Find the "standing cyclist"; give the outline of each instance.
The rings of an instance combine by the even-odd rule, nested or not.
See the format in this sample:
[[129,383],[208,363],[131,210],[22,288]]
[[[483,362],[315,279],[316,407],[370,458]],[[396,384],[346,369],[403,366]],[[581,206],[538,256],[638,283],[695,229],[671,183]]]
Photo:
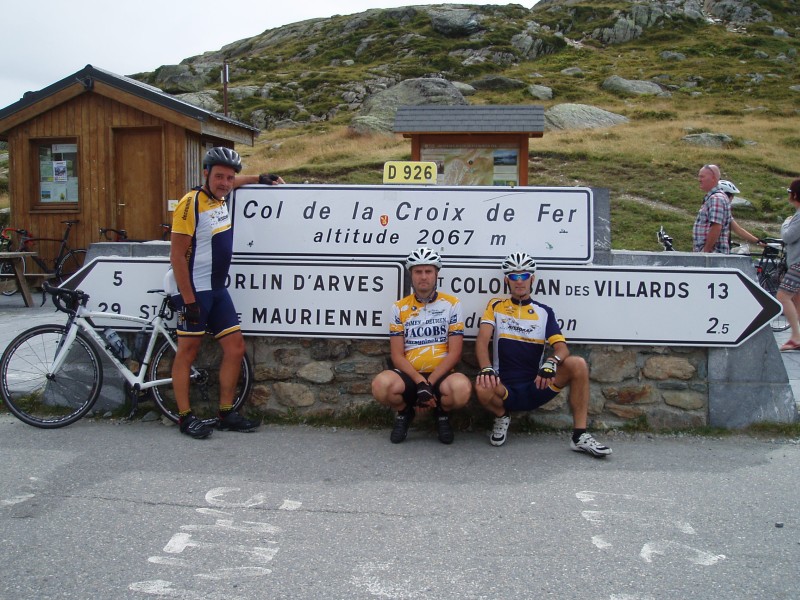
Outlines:
[[[481,319],[475,349],[477,361],[482,368],[476,379],[476,392],[479,402],[495,416],[493,432],[489,442],[496,447],[506,443],[511,411],[531,411],[545,404],[559,394],[564,387],[570,386],[569,400],[574,426],[570,445],[572,450],[601,458],[611,454],[611,449],[601,444],[587,431],[589,395],[589,369],[583,357],[571,356],[552,308],[531,299],[536,263],[527,253],[517,252],[509,255],[502,264],[506,284],[511,291],[511,298],[495,298],[490,301]],[[551,355],[545,359],[545,345],[553,347]],[[493,362],[490,362],[489,343],[493,346]]]
[[228,148],[214,147],[206,153],[203,163],[205,184],[184,195],[174,211],[171,238],[170,261],[179,293],[174,299],[178,310],[178,346],[172,370],[173,385],[180,418],[179,423],[180,432],[195,438],[205,438],[213,432],[213,424],[202,420],[192,414],[189,399],[190,371],[206,332],[211,333],[220,343],[223,353],[219,376],[220,389],[218,429],[247,432],[253,431],[260,423],[247,419],[232,410],[235,392],[245,348],[237,313],[225,285],[232,257],[233,230],[225,199],[234,187],[247,183],[278,184],[280,178],[266,175],[255,177],[236,177],[243,167],[238,152]]
[[451,444],[455,438],[449,419],[449,412],[467,405],[471,392],[471,383],[465,375],[453,371],[462,356],[464,326],[460,301],[456,297],[436,291],[438,274],[442,264],[440,255],[432,249],[420,247],[410,253],[405,263],[411,275],[413,293],[393,304],[390,328],[390,350],[393,369],[380,372],[372,381],[372,394],[378,402],[397,411],[390,439],[395,444],[405,440],[410,425],[416,414],[415,407],[434,408],[438,438],[441,443]]

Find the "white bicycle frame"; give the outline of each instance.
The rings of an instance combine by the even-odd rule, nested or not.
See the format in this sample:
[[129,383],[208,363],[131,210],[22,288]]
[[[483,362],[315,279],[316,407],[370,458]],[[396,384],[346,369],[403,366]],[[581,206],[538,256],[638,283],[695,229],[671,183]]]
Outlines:
[[[142,390],[161,385],[171,384],[173,378],[160,379],[144,382],[148,366],[158,338],[161,334],[177,352],[177,345],[164,324],[164,319],[158,314],[151,319],[147,319],[130,315],[87,310],[84,306],[78,306],[74,317],[70,317],[67,324],[67,330],[49,371],[49,375],[56,374],[61,367],[77,335],[78,330],[84,332],[109,359],[114,365],[133,389]],[[87,320],[98,319],[119,321],[137,324],[140,328],[144,326],[152,327],[146,352],[140,365],[138,374],[134,374],[124,363],[117,358],[111,350],[110,346],[101,336],[96,329],[104,329],[91,323]]]

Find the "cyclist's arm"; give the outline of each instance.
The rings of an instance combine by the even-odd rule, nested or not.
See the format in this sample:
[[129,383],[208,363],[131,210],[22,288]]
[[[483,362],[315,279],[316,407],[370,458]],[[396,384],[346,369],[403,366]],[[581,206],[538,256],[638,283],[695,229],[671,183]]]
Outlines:
[[[260,179],[261,175],[237,175],[234,180],[234,189],[235,189],[244,185],[254,184],[258,184]],[[285,184],[285,181],[278,175],[276,180],[269,185]]]
[[186,255],[190,248],[192,240],[192,236],[172,232],[171,236],[170,251],[170,261],[178,289],[185,304],[190,304],[196,301],[192,287]]

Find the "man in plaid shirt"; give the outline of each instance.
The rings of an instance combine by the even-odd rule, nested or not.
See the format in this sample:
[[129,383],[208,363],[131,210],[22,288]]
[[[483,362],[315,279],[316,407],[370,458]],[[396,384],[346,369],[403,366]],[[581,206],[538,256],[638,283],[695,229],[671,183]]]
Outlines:
[[699,211],[693,227],[693,252],[719,253],[728,254],[730,250],[730,230],[732,215],[728,199],[725,193],[719,188],[720,170],[716,165],[703,165],[698,174],[698,180],[701,188],[705,193],[703,203]]

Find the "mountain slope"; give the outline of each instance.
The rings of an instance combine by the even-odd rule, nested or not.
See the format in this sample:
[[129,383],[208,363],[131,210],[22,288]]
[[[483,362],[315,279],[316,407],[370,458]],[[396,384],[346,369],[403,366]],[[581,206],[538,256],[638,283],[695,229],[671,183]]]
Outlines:
[[[514,90],[477,89],[467,99],[472,104],[590,104],[629,117],[629,124],[603,130],[550,132],[531,143],[531,184],[597,185],[611,188],[615,247],[654,249],[653,225],[664,221],[680,247],[687,247],[691,220],[701,197],[695,179],[698,167],[707,162],[718,162],[756,208],[748,212],[737,209],[736,217],[753,225],[756,233],[774,231],[788,211],[783,190],[800,168],[798,46],[800,8],[797,1],[701,0],[606,1],[542,0],[531,10],[519,5],[495,6],[446,5],[405,7],[306,21],[278,28],[137,77],[173,93],[191,92],[190,100],[222,107],[219,72],[224,61],[230,65],[229,103],[233,116],[265,129],[257,148],[246,152],[249,167],[279,170],[293,180],[379,182],[382,161],[408,155],[407,140],[354,139],[347,128],[367,97],[408,78],[436,76],[466,85],[488,74],[509,77],[525,84]],[[612,74],[631,80],[656,82],[666,94],[656,96],[623,95],[601,87]],[[689,133],[725,133],[730,140],[716,148],[689,145],[683,138]],[[544,101],[533,98],[528,88],[533,83],[551,88],[553,97]],[[655,201],[678,210],[663,212]]]

